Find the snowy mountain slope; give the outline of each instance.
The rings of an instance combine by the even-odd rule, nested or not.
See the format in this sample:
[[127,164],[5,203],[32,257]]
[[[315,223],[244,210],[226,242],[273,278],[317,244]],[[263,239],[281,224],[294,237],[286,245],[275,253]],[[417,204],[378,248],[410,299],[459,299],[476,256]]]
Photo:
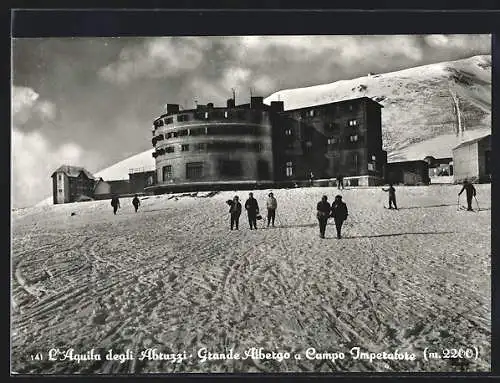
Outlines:
[[[491,56],[485,55],[461,60],[427,65],[384,74],[377,74],[350,80],[343,80],[332,83],[303,88],[282,90],[272,94],[264,100],[267,104],[278,99],[284,101],[285,109],[292,109],[364,96],[370,97],[382,104],[382,129],[384,149],[388,151],[388,161],[423,159],[427,154],[436,157],[452,157],[451,149],[463,141],[491,132]],[[106,180],[127,179],[129,169],[134,168],[154,169],[154,161],[151,155],[153,148],[120,161],[94,174]],[[457,120],[453,112],[453,103],[452,92],[458,96],[464,130],[457,138]],[[42,201],[38,205],[52,204],[52,196]]]
[[[382,127],[384,149],[388,151],[389,160],[403,160],[422,159],[427,155],[426,146],[421,144],[427,140],[442,136],[450,137],[450,144],[446,138],[442,140],[442,146],[437,145],[432,149],[435,156],[451,157],[450,149],[461,141],[462,137],[456,138],[457,119],[454,113],[453,94],[458,98],[463,124],[463,132],[478,130],[486,131],[491,130],[491,56],[483,55],[461,60],[427,65],[390,73],[371,75],[359,78],[304,88],[281,90],[263,100],[268,104],[272,101],[282,100],[287,110],[365,96],[370,97],[384,106],[382,110]],[[467,133],[462,139],[467,139],[471,135]]]

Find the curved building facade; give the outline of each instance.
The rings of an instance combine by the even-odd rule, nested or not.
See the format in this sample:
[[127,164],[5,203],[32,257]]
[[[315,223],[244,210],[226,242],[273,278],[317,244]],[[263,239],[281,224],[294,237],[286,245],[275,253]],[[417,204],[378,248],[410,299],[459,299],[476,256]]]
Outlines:
[[214,107],[213,104],[198,105],[196,109],[180,111],[177,104],[167,104],[167,113],[154,120],[152,143],[155,149],[153,155],[155,159],[157,184],[152,188],[158,190],[165,189],[186,188],[193,189],[197,186],[204,188],[211,185],[221,185],[271,183],[274,178],[272,130],[269,107],[263,104],[263,97],[252,97],[250,104],[235,106],[233,99],[228,101],[226,107]]

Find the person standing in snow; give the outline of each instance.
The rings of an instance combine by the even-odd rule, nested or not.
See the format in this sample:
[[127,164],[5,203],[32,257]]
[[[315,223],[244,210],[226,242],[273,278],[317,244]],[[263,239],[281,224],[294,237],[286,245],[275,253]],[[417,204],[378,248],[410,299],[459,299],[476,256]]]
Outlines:
[[472,183],[470,183],[466,180],[463,181],[463,186],[461,190],[458,194],[459,197],[462,194],[464,190],[466,191],[467,207],[467,211],[472,211],[472,197],[476,197],[476,190]]
[[267,219],[267,227],[269,227],[270,223],[272,223],[272,227],[274,227],[275,217],[277,206],[277,201],[272,192],[268,194],[268,198],[266,202],[267,210],[268,210]]
[[134,199],[133,197],[132,203],[135,209],[135,212],[139,211],[138,210],[139,205],[140,207],[140,201],[137,194],[135,194]]
[[320,238],[325,238],[325,232],[327,224],[328,219],[330,214],[331,207],[329,203],[327,201],[327,197],[325,194],[317,205],[317,217],[319,224],[320,234]]
[[259,212],[259,208],[257,200],[253,197],[253,193],[251,192],[249,193],[249,197],[247,200],[245,204],[245,208],[247,211],[249,224],[251,230],[253,229],[257,229],[256,224],[257,220],[257,216]]
[[331,217],[333,217],[335,222],[337,235],[337,239],[341,239],[341,231],[343,222],[347,219],[348,214],[348,210],[346,204],[342,200],[342,196],[337,195],[331,208]]
[[120,208],[120,202],[118,196],[114,195],[111,200],[111,205],[113,208],[113,212],[116,216],[117,209]]
[[230,229],[233,230],[233,227],[235,227],[237,231],[239,228],[239,219],[241,214],[242,208],[240,201],[239,203],[239,198],[238,196],[234,196],[233,200],[228,200],[227,202],[230,207],[229,211],[230,215]]
[[344,189],[343,178],[343,177],[340,173],[337,177],[337,185],[339,190],[342,189]]
[[389,183],[389,188],[387,189],[382,188],[383,191],[389,193],[389,209],[392,209],[392,205],[394,205],[394,209],[398,210],[396,203],[396,199],[395,188],[394,188],[392,183]]

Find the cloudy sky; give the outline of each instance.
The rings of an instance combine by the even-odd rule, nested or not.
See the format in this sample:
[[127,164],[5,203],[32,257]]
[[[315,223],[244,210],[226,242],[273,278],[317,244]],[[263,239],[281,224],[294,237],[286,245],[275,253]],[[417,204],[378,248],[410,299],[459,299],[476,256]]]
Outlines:
[[254,95],[267,96],[278,90],[315,85],[363,76],[370,72],[387,72],[435,62],[454,60],[491,52],[491,35],[413,35],[409,36],[288,36],[109,38],[53,38],[12,40],[13,69],[12,112],[12,197],[14,208],[35,204],[51,194],[51,173],[62,163],[84,166],[93,173],[150,147],[152,119],[161,114],[165,103],[179,103],[185,108],[193,108],[196,101],[203,104],[210,102],[222,106],[231,95],[231,88],[236,88],[236,103],[247,103],[251,87]]

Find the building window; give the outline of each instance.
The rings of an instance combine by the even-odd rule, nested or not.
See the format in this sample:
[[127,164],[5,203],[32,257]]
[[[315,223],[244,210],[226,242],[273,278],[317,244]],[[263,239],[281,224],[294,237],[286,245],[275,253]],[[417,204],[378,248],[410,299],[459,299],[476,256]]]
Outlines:
[[173,122],[173,117],[169,117],[165,119],[165,124],[172,124]]
[[353,105],[352,104],[348,106],[349,110],[349,111],[353,111]]
[[201,162],[194,162],[190,163],[186,163],[186,178],[189,179],[197,179],[202,178],[203,174],[203,163]]
[[61,181],[62,181],[62,174],[59,173],[58,176],[58,180]]
[[286,164],[285,173],[287,177],[292,177],[293,175],[293,162],[291,161],[287,161]]
[[374,155],[371,156],[372,161],[376,161],[376,156]]
[[358,167],[358,155],[357,153],[353,153],[352,158],[352,164],[355,170],[357,171]]
[[209,113],[207,112],[204,113],[204,118],[207,119],[209,118]]
[[186,152],[184,151],[189,151],[189,144],[182,144],[181,147],[181,151]]
[[309,113],[309,117],[314,117],[315,115],[315,110],[310,110]]
[[167,165],[163,167],[163,180],[165,181],[171,179],[172,179],[173,174],[172,173],[172,165]]
[[350,142],[353,143],[358,141],[358,135],[351,135],[349,138]]
[[263,144],[259,142],[255,143],[250,144],[250,148],[254,151],[259,152],[261,152],[263,148]]
[[164,126],[164,124],[163,120],[158,120],[154,122],[155,129],[156,128],[158,128]]
[[173,146],[168,146],[170,147],[166,147],[164,150],[165,153],[173,153],[175,150]]
[[350,119],[352,120],[348,120],[348,126],[357,126],[358,124],[356,119]]
[[153,176],[149,176],[147,179],[147,185],[150,186],[153,184]]
[[229,176],[233,177],[242,175],[242,165],[241,161],[227,160],[221,160],[219,163],[219,171],[221,176]]
[[58,192],[61,193],[64,191],[62,189],[58,189]]
[[205,128],[194,128],[190,129],[190,134],[191,136],[195,136],[204,135],[206,131]]
[[195,150],[200,151],[204,151],[206,147],[206,144],[204,143],[199,143],[195,144]]
[[178,115],[177,117],[177,121],[180,122],[189,121],[189,115]]
[[286,130],[285,128],[285,135],[287,136],[291,136],[292,134],[292,130],[291,128],[287,128]]
[[182,136],[187,136],[188,134],[188,130],[186,129],[182,129],[184,130],[180,130],[177,132],[177,136],[181,137]]
[[229,116],[229,115],[228,111],[225,111],[224,114],[224,118],[228,118]]
[[338,138],[334,137],[330,137],[329,139],[328,137],[328,144],[330,145],[337,144],[338,142]]

